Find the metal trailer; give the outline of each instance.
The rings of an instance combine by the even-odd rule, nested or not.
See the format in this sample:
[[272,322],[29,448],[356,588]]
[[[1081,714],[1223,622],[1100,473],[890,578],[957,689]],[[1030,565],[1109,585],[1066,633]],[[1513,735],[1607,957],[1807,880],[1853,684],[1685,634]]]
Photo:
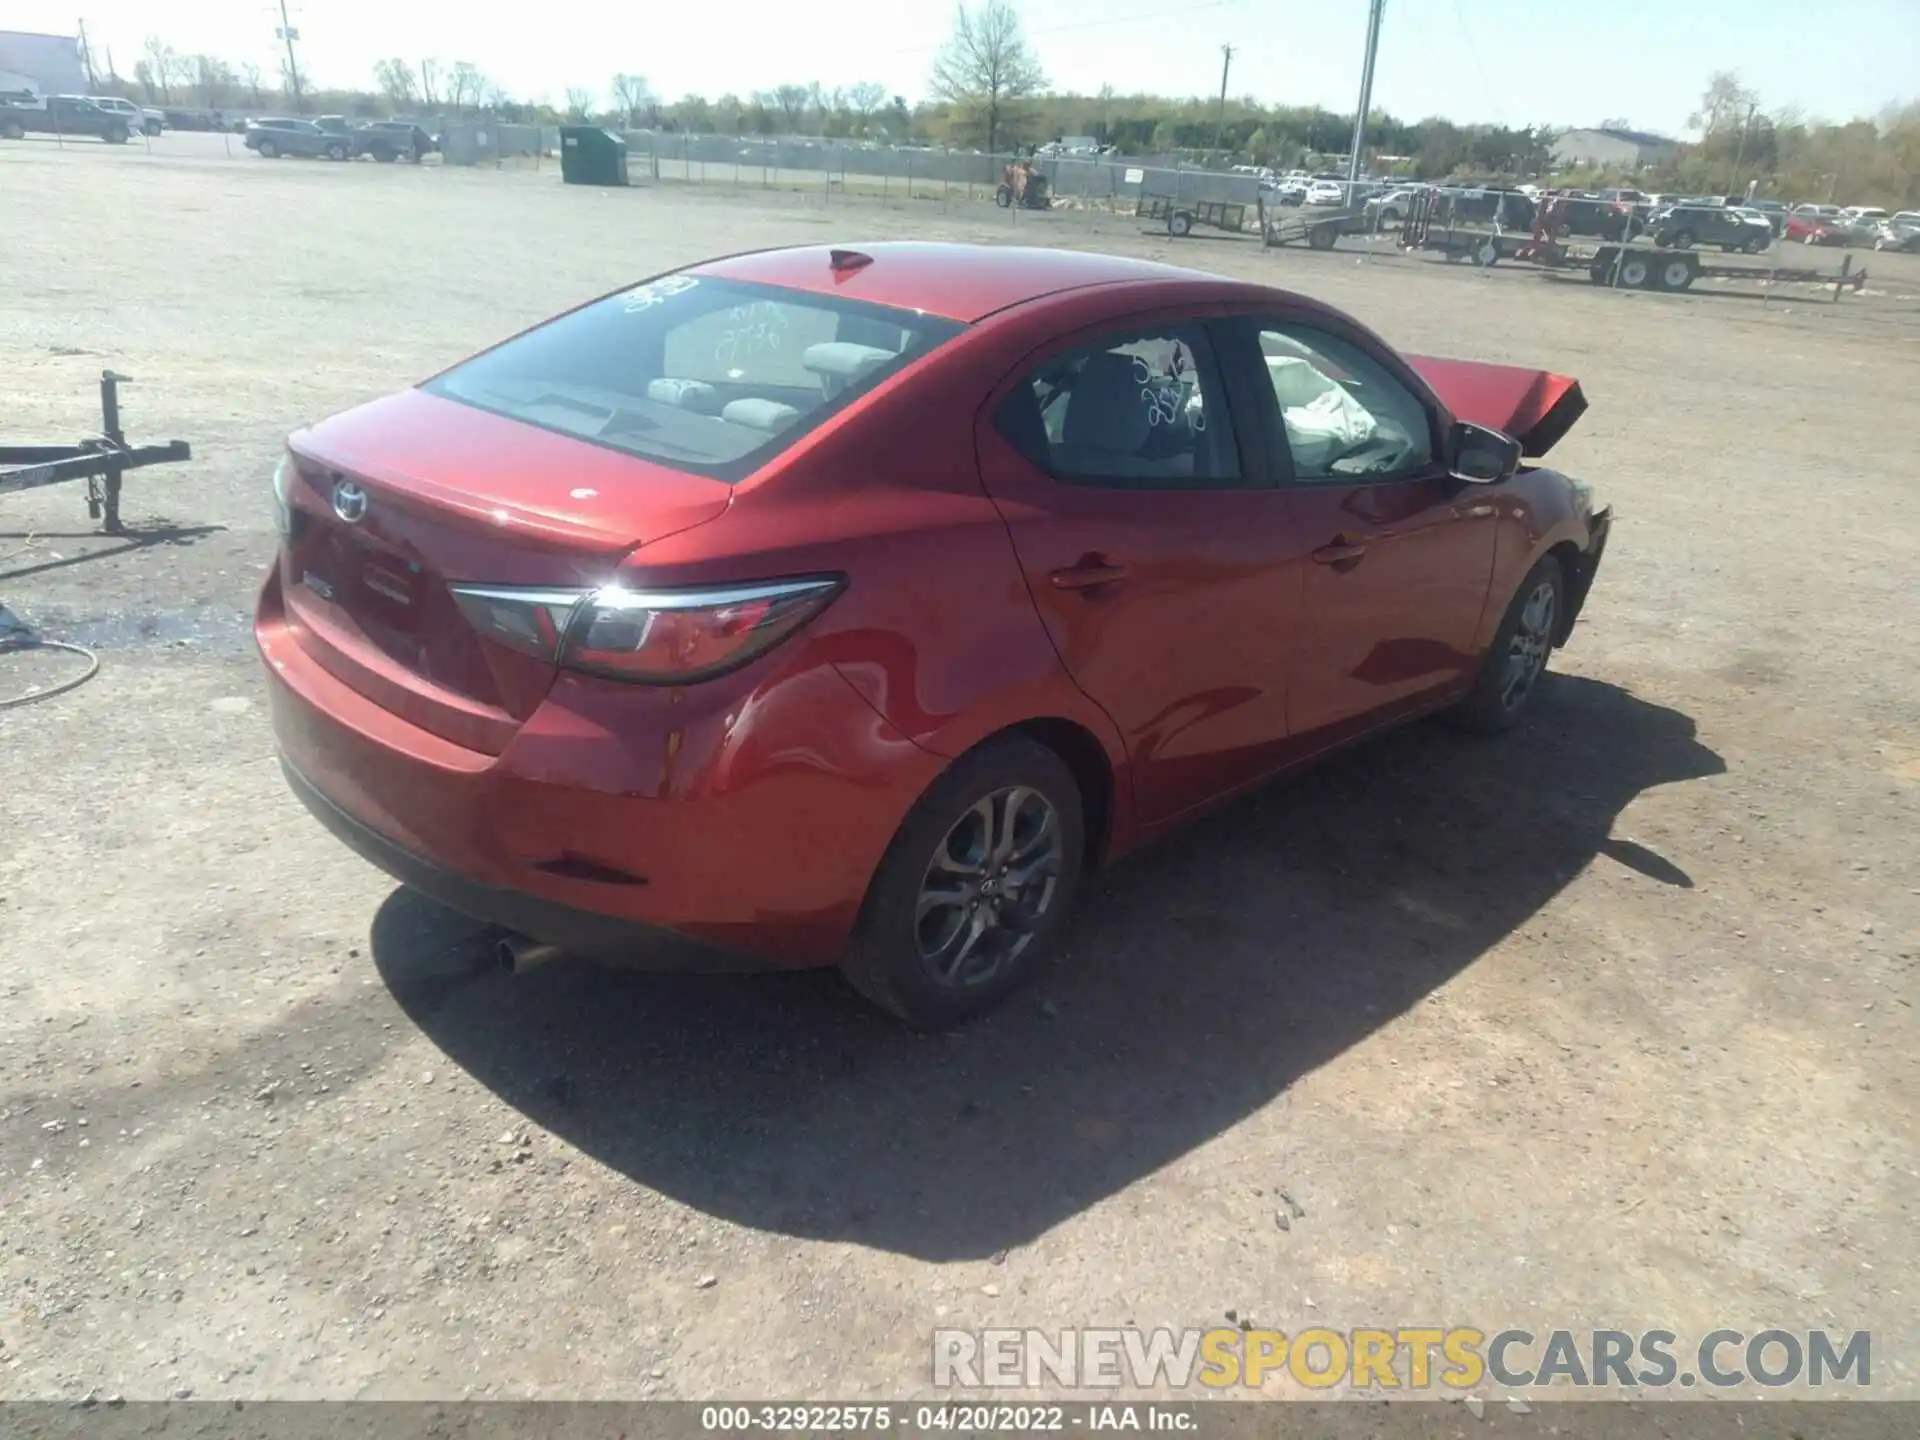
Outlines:
[[130,446],[121,428],[118,386],[131,378],[104,370],[100,383],[102,433],[69,445],[0,445],[0,496],[83,477],[87,482],[87,506],[90,517],[102,521],[106,534],[123,534],[120,507],[123,476],[128,470],[191,459],[188,442],[176,440],[163,444]]
[[[1439,252],[1450,264],[1466,259],[1481,267],[1491,266],[1503,259],[1521,258],[1523,252],[1538,245],[1540,238],[1538,218],[1542,208],[1531,204],[1523,226],[1504,224],[1502,218],[1519,192],[1453,187],[1428,187],[1413,194],[1401,226],[1401,245],[1405,250]],[[1484,216],[1472,213],[1485,207],[1491,198],[1492,214]]]
[[1232,233],[1243,233],[1248,206],[1242,202],[1189,200],[1143,193],[1137,198],[1135,214],[1139,219],[1162,222],[1168,234],[1177,237],[1188,236],[1196,224]]
[[1374,228],[1366,206],[1339,208],[1303,209],[1291,212],[1267,208],[1263,197],[1259,207],[1263,246],[1274,247],[1301,240],[1315,250],[1332,250],[1341,235],[1368,233]]
[[1853,269],[1853,256],[1847,255],[1837,273],[1810,267],[1773,267],[1702,258],[1696,249],[1664,249],[1648,246],[1603,244],[1590,256],[1568,254],[1535,256],[1534,262],[1554,268],[1567,268],[1585,263],[1590,281],[1595,285],[1676,293],[1688,290],[1698,278],[1709,277],[1752,281],[1833,284],[1835,302],[1844,288],[1858,293],[1868,280],[1866,269]]

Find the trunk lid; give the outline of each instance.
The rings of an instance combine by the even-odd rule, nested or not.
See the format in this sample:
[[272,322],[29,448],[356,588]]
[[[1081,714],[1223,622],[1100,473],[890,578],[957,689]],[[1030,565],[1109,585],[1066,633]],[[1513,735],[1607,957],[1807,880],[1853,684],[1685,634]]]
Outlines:
[[370,403],[295,434],[288,443],[296,466],[286,488],[296,524],[280,555],[287,607],[309,652],[335,676],[404,719],[467,748],[498,754],[551,688],[556,667],[480,635],[459,610],[450,587],[456,584],[587,590],[606,583],[620,559],[638,547],[719,517],[730,503],[731,487],[414,390]]
[[1542,457],[1563,437],[1588,407],[1578,380],[1538,369],[1422,356],[1405,357],[1456,419],[1499,430],[1518,441],[1526,458]]

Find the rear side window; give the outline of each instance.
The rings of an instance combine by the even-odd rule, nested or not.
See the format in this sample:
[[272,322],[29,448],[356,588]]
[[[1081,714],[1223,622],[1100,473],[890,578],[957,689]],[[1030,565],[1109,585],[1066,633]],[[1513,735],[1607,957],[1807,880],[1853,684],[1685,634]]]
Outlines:
[[1109,336],[1093,345],[1059,354],[1014,388],[996,412],[995,422],[1002,435],[1035,465],[1066,482],[1122,488],[1210,488],[1239,485],[1242,473],[1221,383],[1205,334],[1196,326],[1171,326]]
[[965,328],[952,321],[813,294],[674,274],[592,303],[475,357],[425,384],[428,392],[687,471],[731,482],[749,475],[816,424]]

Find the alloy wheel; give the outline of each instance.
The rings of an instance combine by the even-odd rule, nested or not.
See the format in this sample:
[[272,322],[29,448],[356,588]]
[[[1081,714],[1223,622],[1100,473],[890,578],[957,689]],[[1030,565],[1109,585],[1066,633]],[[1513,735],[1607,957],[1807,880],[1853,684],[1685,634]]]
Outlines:
[[939,844],[923,876],[913,916],[921,963],[940,985],[969,990],[990,983],[1022,954],[1055,901],[1064,858],[1063,826],[1053,802],[1031,786],[1010,786],[985,795],[959,817]]
[[1510,642],[1502,679],[1501,706],[1506,712],[1516,710],[1525,701],[1546,666],[1550,652],[1557,607],[1557,589],[1552,579],[1542,579],[1531,591],[1523,605]]

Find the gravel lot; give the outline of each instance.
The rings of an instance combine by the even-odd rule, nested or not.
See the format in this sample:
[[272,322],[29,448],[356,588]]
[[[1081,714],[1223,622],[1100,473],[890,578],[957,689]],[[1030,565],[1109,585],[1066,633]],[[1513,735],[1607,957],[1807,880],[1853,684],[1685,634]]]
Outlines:
[[[851,1397],[927,1393],[934,1326],[1210,1325],[1230,1310],[1266,1325],[1393,1326],[1872,1329],[1875,1392],[1920,1399],[1913,1250],[1920,1168],[1914,1008],[1920,937],[1920,525],[1913,510],[1920,264],[1880,257],[1864,298],[1613,295],[1529,273],[1142,235],[1132,222],[715,188],[562,189],[554,173],[229,160],[220,137],[167,136],[147,147],[0,145],[0,431],[61,440],[90,428],[99,369],[131,373],[126,423],[137,439],[189,438],[195,462],[129,478],[130,538],[96,536],[71,485],[0,501],[0,599],[48,635],[97,646],[104,668],[78,691],[0,718],[0,1397]],[[281,435],[300,422],[396,387],[563,305],[699,256],[774,243],[914,236],[1025,240],[1167,257],[1314,292],[1417,351],[1549,365],[1581,376],[1594,408],[1555,457],[1615,501],[1619,522],[1594,601],[1528,729],[1490,744],[1422,725],[1248,801],[1100,880],[1065,966],[1009,1010],[952,1038],[913,1038],[858,1004],[833,975],[678,980],[558,965],[516,981],[492,970],[472,926],[409,897],[332,841],[283,791],[245,620],[272,541],[266,481]],[[0,656],[0,697],[69,673],[64,656]]]

